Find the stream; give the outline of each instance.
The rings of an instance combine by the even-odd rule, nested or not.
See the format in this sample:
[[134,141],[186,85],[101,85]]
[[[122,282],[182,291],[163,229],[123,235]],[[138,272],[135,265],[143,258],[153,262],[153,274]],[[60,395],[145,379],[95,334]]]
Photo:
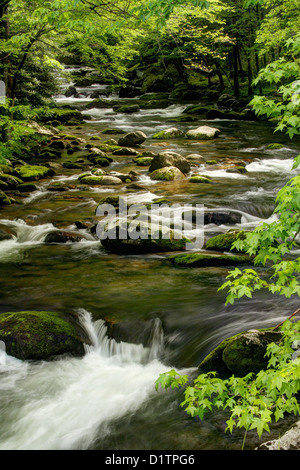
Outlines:
[[[200,361],[225,338],[251,328],[264,328],[276,325],[298,308],[296,301],[259,293],[252,299],[243,299],[225,308],[225,292],[217,292],[228,272],[227,268],[198,268],[180,269],[165,264],[165,254],[117,255],[106,252],[99,242],[82,229],[85,239],[80,242],[60,245],[43,243],[47,234],[57,228],[76,230],[75,221],[93,219],[98,202],[103,196],[118,194],[112,187],[83,188],[75,184],[82,170],[64,169],[51,178],[37,183],[38,189],[20,203],[2,208],[0,226],[8,227],[14,234],[13,239],[0,242],[0,313],[25,310],[70,311],[77,312],[92,341],[83,358],[63,357],[48,362],[21,361],[8,355],[0,347],[0,450],[76,450],[81,449],[104,450],[241,450],[244,432],[225,433],[227,416],[225,412],[214,413],[201,421],[188,417],[178,405],[181,397],[178,392],[155,391],[155,381],[161,373],[174,368],[184,373],[194,374]],[[274,203],[277,191],[300,170],[292,170],[293,158],[299,154],[299,143],[274,132],[267,122],[224,120],[203,121],[188,123],[167,121],[180,115],[189,103],[175,103],[164,109],[142,110],[133,114],[116,113],[112,108],[86,110],[82,114],[90,116],[79,128],[70,127],[66,132],[79,137],[94,136],[109,127],[127,131],[140,130],[148,137],[142,148],[156,152],[169,149],[185,156],[196,153],[221,162],[225,158],[246,162],[247,174],[229,173],[220,165],[198,164],[199,173],[213,177],[213,184],[192,184],[187,181],[155,182],[148,177],[148,168],[140,168],[139,183],[144,190],[128,192],[128,201],[149,202],[158,197],[166,197],[173,203],[201,204],[210,209],[232,211],[241,215],[240,223],[228,225],[209,224],[205,228],[206,235],[215,234],[234,228],[252,228],[265,221],[273,220]],[[159,142],[151,138],[155,132],[174,126],[185,131],[203,124],[216,127],[222,132],[217,139],[198,142],[181,139]],[[118,342],[107,337],[105,319],[122,322],[142,328],[151,326],[151,340],[147,346],[133,340]],[[254,449],[264,441],[276,438],[291,426],[292,417],[272,427],[271,432],[261,439],[249,432],[244,449]],[[90,102],[89,94],[96,90],[105,90],[105,84],[79,89],[80,97],[65,98],[63,94],[54,98],[61,104],[81,105]],[[130,156],[115,157],[110,169],[122,172],[138,169]],[[59,192],[47,190],[54,181],[67,185],[67,191]],[[268,150],[267,145],[274,142],[285,144],[282,149]]]

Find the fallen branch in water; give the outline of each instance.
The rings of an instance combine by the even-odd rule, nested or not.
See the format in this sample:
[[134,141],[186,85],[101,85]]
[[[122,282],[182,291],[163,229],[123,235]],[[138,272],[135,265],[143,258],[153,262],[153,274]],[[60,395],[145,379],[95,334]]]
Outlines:
[[[299,312],[300,314],[300,308],[296,310],[292,315],[288,317],[288,321],[289,320],[293,317],[297,315]],[[275,327],[274,326],[273,331],[279,328],[284,322],[284,321],[282,322]]]

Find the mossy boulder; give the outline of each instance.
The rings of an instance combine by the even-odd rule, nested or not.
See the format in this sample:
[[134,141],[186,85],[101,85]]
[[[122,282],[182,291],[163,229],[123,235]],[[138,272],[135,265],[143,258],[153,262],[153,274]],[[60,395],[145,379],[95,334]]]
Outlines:
[[164,109],[168,107],[172,104],[168,99],[162,99],[160,100],[150,100],[146,102],[142,103],[140,103],[140,108],[143,109]]
[[123,129],[112,128],[109,128],[102,130],[102,134],[115,135],[122,134],[126,134],[126,131],[122,130]]
[[7,188],[11,189],[15,188],[23,182],[21,179],[15,176],[4,174],[0,174],[0,181],[4,182],[7,186]]
[[133,105],[126,105],[119,107],[114,107],[114,110],[119,113],[123,113],[130,114],[134,113],[139,112],[140,108],[139,105],[135,104]]
[[45,178],[54,174],[54,170],[50,168],[45,166],[31,165],[25,165],[17,168],[18,173],[20,178],[24,181],[34,181]]
[[247,173],[247,168],[246,170],[245,166],[239,165],[235,165],[237,166],[234,166],[230,168],[226,169],[226,172],[231,173],[238,173],[243,174]]
[[113,151],[113,155],[119,156],[117,155],[132,156],[136,156],[140,153],[136,150],[128,147],[122,147],[118,149]]
[[141,131],[133,131],[135,132],[130,132],[126,134],[118,140],[118,144],[119,146],[130,147],[140,146],[146,139],[147,138],[145,134]]
[[37,190],[37,186],[33,183],[29,183],[31,182],[27,183],[23,183],[18,185],[16,189],[21,192],[32,192]]
[[222,377],[227,377],[233,375],[240,377],[244,376],[251,372],[256,373],[267,368],[268,363],[268,359],[265,355],[268,344],[273,342],[278,343],[282,338],[282,332],[270,329],[265,329],[259,330],[255,329],[246,331],[224,340],[200,363],[199,368],[202,372],[216,371]]
[[216,138],[220,133],[219,129],[207,126],[201,126],[197,128],[187,131],[186,136],[188,139],[203,140],[208,140]]
[[211,108],[211,106],[195,105],[188,105],[183,112],[185,114],[199,115],[203,116],[207,114],[207,113]]
[[[182,238],[176,237],[174,230],[170,229],[167,234],[162,232],[161,226],[154,227],[151,223],[151,227],[138,221],[125,221],[122,227],[124,231],[127,229],[127,238],[119,238],[120,228],[120,223],[117,219],[115,223],[115,235],[101,240],[103,247],[110,252],[120,254],[131,254],[154,253],[185,250],[186,244],[190,241],[183,237]],[[133,223],[133,228],[136,233],[140,232],[141,236],[137,238],[135,237],[137,236],[131,237],[131,223]],[[153,232],[157,229],[158,237],[153,237]]]
[[122,183],[122,179],[112,176],[106,175],[100,176],[96,176],[92,175],[90,176],[84,176],[80,178],[80,182],[84,184],[91,185],[117,185]]
[[174,181],[181,180],[185,179],[185,176],[177,167],[173,166],[168,166],[154,171],[150,174],[150,178],[153,180],[162,181]]
[[80,326],[77,319],[74,315],[56,312],[42,311],[23,311],[19,312],[8,312],[0,314],[0,340],[4,342],[7,354],[22,360],[47,360],[55,356],[65,354],[70,354],[76,356],[83,356],[85,352],[84,347],[85,343],[90,344],[90,341],[86,334]]
[[61,108],[49,108],[43,107],[45,108],[40,108],[35,110],[36,114],[36,120],[39,122],[46,123],[56,121],[63,124],[74,122],[82,122],[84,118],[79,110],[74,110],[66,108],[67,109]]
[[93,162],[96,158],[102,157],[104,158],[106,157],[106,153],[102,150],[97,147],[91,147],[87,155],[87,159]]
[[249,264],[251,262],[248,256],[233,255],[215,254],[209,254],[204,252],[196,253],[190,253],[180,254],[168,257],[167,261],[177,267],[221,267],[241,265]]
[[12,203],[12,199],[9,198],[5,193],[5,192],[0,189],[0,206],[4,206],[9,205]]
[[149,170],[151,173],[158,169],[162,169],[166,167],[175,167],[185,174],[189,173],[191,168],[190,163],[186,158],[175,152],[169,151],[164,151],[154,157],[151,163]]
[[134,160],[134,161],[137,165],[138,166],[150,166],[150,165],[152,162],[152,158],[150,157],[139,157]]
[[181,137],[184,135],[184,132],[174,127],[157,132],[151,137],[154,139],[169,139]]
[[211,238],[207,241],[205,246],[206,250],[209,250],[221,252],[232,252],[237,251],[232,249],[232,246],[235,241],[239,239],[244,240],[247,234],[243,231],[230,230],[229,232],[223,234],[217,235]]
[[273,144],[269,144],[267,147],[268,150],[278,150],[284,148],[284,145],[283,144],[275,143],[271,143]]
[[53,231],[48,233],[44,239],[44,243],[49,244],[55,243],[54,244],[74,243],[82,241],[85,237],[79,233],[60,230],[55,230]]
[[189,180],[190,183],[198,183],[207,184],[211,184],[212,182],[211,178],[207,176],[197,175],[193,175]]

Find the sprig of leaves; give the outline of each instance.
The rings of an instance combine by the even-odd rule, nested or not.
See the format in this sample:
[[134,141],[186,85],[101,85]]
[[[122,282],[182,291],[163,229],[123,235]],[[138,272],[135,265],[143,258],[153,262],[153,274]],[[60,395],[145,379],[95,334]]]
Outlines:
[[250,373],[243,377],[236,377],[232,375],[229,379],[221,380],[214,371],[199,375],[191,385],[185,386],[188,382],[188,377],[173,370],[160,375],[156,382],[156,391],[160,386],[164,389],[184,388],[184,400],[180,403],[190,417],[199,417],[202,421],[206,414],[215,410],[222,409],[227,410],[230,415],[227,421],[226,431],[232,433],[234,429],[255,430],[260,438],[265,431],[270,433],[270,424],[284,418],[286,413],[299,414],[300,408],[297,398],[300,388],[300,359],[292,360],[294,350],[292,346],[295,341],[300,341],[300,322],[294,323],[287,319],[281,327],[282,337],[280,344],[270,343],[267,348],[266,356],[269,357],[268,368],[256,374]]

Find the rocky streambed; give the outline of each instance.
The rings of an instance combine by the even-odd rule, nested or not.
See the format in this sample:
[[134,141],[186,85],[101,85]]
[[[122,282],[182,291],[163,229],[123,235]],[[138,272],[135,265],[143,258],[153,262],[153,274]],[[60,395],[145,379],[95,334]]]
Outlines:
[[[298,153],[297,145],[273,134],[268,123],[249,120],[249,111],[209,103],[171,101],[166,95],[129,98],[106,96],[94,98],[95,87],[91,86],[84,92],[56,98],[60,110],[32,125],[36,135],[29,139],[27,153],[1,167],[0,272],[2,297],[0,323],[3,377],[0,404],[7,425],[0,436],[1,448],[74,448],[207,449],[240,448],[243,436],[224,436],[224,417],[222,413],[203,423],[191,421],[178,410],[176,396],[159,396],[154,391],[156,376],[172,366],[195,373],[200,363],[225,340],[241,332],[274,327],[294,309],[293,303],[261,295],[251,301],[243,300],[234,306],[224,307],[224,293],[216,293],[229,271],[235,265],[249,266],[252,262],[249,257],[231,250],[232,240],[266,220],[271,220],[276,192],[295,172],[292,168],[292,160]],[[152,205],[174,209],[174,221],[183,220],[178,208],[186,205],[190,223],[182,238],[171,237],[99,240],[99,208],[106,204],[119,215],[122,198],[149,211]],[[196,233],[202,246],[190,251],[185,248]],[[125,376],[128,385],[119,403],[117,392]],[[253,435],[248,442],[249,448],[255,448],[260,443]],[[38,404],[36,394],[42,382],[42,404]],[[23,326],[26,313],[31,322],[31,329]],[[146,422],[148,430],[143,437],[138,431]],[[204,225],[197,226],[197,207]],[[51,413],[49,425],[45,426],[44,417]],[[11,415],[17,410],[16,429]],[[66,418],[69,411],[79,419]],[[88,416],[84,423],[80,422],[80,415]],[[35,340],[31,336],[32,328],[36,328]],[[41,343],[48,345],[41,354]],[[45,338],[38,332],[41,324]],[[289,428],[289,419],[281,427]],[[129,221],[137,221],[135,213]],[[41,436],[35,431],[44,428]],[[26,352],[28,342],[33,348]],[[108,402],[105,393],[112,394]]]

